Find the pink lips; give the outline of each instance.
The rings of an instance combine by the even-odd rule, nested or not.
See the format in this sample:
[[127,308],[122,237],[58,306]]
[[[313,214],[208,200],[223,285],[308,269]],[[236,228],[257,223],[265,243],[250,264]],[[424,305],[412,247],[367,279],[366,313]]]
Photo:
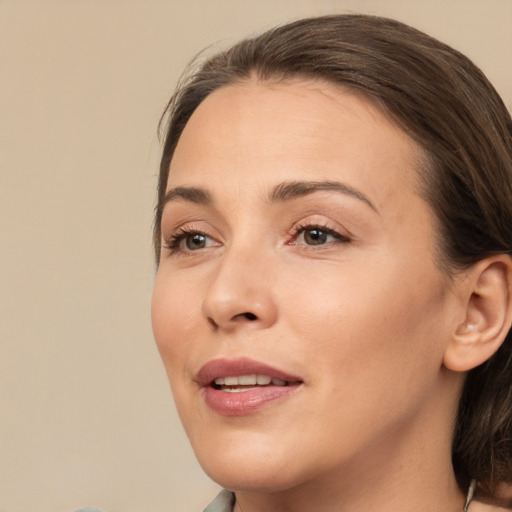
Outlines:
[[[205,364],[197,374],[196,381],[202,388],[206,404],[214,411],[221,415],[234,416],[241,416],[253,413],[270,403],[288,397],[297,391],[303,382],[300,378],[286,373],[262,363],[249,359],[243,358],[234,360],[220,359],[213,360]],[[272,384],[261,386],[250,386],[238,392],[225,391],[214,383],[215,379],[246,375],[264,375],[281,381],[285,381],[287,385],[276,385]]]

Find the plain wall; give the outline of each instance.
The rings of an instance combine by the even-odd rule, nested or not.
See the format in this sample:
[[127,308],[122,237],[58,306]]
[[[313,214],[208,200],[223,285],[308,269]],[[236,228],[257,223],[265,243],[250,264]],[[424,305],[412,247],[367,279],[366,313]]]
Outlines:
[[152,338],[149,313],[154,268],[151,250],[151,228],[159,150],[156,127],[163,108],[184,65],[202,48],[220,40],[223,45],[280,22],[308,15],[353,11],[392,16],[431,33],[472,57],[494,83],[509,107],[512,103],[512,0],[337,0],[215,0],[161,1],[153,0],[0,0],[0,512],[65,512],[89,503],[110,512],[201,510],[217,489],[200,471],[174,412],[166,377]]

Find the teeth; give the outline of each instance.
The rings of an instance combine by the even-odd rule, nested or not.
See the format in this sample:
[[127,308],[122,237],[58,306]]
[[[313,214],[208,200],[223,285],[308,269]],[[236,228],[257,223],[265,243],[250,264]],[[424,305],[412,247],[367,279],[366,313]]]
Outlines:
[[244,385],[256,385],[257,383],[257,376],[255,375],[246,375],[238,377],[238,384],[243,386]]
[[218,386],[250,386],[261,385],[263,386],[268,385],[271,383],[278,386],[282,386],[286,385],[286,381],[268,376],[269,375],[262,375],[250,374],[252,375],[232,376],[228,376],[224,378],[219,378],[215,379],[214,383]]
[[264,375],[258,375],[257,378],[257,384],[260,385],[266,385],[270,384],[271,380],[272,380],[271,377]]

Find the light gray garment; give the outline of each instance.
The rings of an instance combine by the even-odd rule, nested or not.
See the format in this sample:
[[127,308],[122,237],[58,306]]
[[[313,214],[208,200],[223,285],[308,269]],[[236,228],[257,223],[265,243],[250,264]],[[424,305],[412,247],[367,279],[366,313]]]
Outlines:
[[222,490],[217,496],[206,508],[203,512],[232,512],[235,501],[235,497],[234,493],[226,490]]
[[[232,512],[235,500],[235,495],[231,492],[226,490],[222,490],[217,496],[206,508],[203,512]],[[84,507],[73,511],[76,512],[103,512],[99,509],[94,507]]]

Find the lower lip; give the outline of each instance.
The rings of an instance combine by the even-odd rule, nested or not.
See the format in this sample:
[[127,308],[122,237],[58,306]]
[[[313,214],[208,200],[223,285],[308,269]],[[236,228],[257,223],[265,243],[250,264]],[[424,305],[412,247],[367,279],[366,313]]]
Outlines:
[[227,416],[241,416],[248,415],[255,412],[276,401],[284,399],[289,397],[297,391],[300,385],[279,386],[264,386],[252,388],[246,391],[234,392],[228,392],[220,390],[210,386],[203,388],[206,404],[216,413]]

